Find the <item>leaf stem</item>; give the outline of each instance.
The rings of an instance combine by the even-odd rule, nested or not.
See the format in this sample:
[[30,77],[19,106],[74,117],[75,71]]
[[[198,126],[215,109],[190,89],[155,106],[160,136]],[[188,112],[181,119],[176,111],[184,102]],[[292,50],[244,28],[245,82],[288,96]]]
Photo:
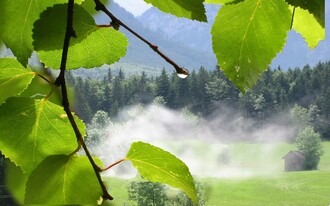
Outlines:
[[47,95],[47,96],[43,98],[48,101],[48,100],[53,93],[56,87],[56,85],[52,85],[52,89],[51,90]]
[[38,76],[44,80],[48,83],[51,84],[51,83],[47,78],[40,74],[36,72],[33,73],[37,76]]
[[295,11],[296,7],[293,7],[292,15],[291,19],[290,30],[292,29],[294,20]]
[[84,141],[81,133],[70,110],[68,96],[66,87],[65,76],[66,65],[70,40],[71,37],[76,37],[73,27],[73,16],[74,0],[68,0],[67,20],[66,31],[63,46],[61,64],[60,69],[60,73],[55,81],[55,85],[61,87],[62,97],[62,105],[68,117],[72,127],[75,133],[78,143],[78,147],[76,151],[78,151],[80,148],[82,146],[92,166],[98,180],[103,193],[103,200],[112,200],[113,198],[108,192],[105,185],[102,180],[100,173],[100,169],[95,162],[92,157]]
[[119,160],[105,168],[100,169],[103,171],[105,171],[113,167],[122,162],[126,160],[127,159],[121,159]]
[[168,57],[162,52],[158,49],[158,46],[153,44],[144,38],[128,26],[110,12],[100,0],[94,0],[94,1],[96,5],[95,9],[98,11],[100,10],[104,12],[111,20],[114,25],[119,25],[123,27],[135,36],[145,43],[155,52],[175,68],[177,73],[182,74],[188,75],[189,74],[188,70],[185,69],[177,65],[173,60]]
[[107,28],[111,27],[111,25],[110,24],[106,25],[107,24],[103,24],[101,25],[97,25],[97,27],[102,28],[106,27]]

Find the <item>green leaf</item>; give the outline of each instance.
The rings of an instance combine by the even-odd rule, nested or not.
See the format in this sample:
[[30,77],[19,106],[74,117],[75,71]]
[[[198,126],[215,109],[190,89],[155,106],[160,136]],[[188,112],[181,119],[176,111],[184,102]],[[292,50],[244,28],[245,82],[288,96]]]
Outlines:
[[166,13],[170,13],[178,17],[184,17],[189,19],[201,21],[206,22],[207,20],[203,3],[204,0],[161,0],[163,1],[157,0],[143,0],[147,3],[149,3]]
[[226,4],[231,3],[237,0],[205,0],[205,3],[212,4]]
[[[325,0],[286,0],[289,4],[293,6],[303,8],[301,9],[307,10],[314,15],[314,16],[319,23],[322,27],[323,29],[325,26]],[[306,24],[307,28],[308,27],[307,25],[309,24]]]
[[1,40],[0,38],[0,57],[5,50],[6,50],[6,46],[5,45]]
[[[81,5],[83,8],[91,14],[93,15],[97,13],[98,11],[95,10],[95,4],[94,0],[84,0]],[[101,0],[101,2],[105,5],[110,5],[111,1],[109,0]]]
[[252,87],[260,77],[262,72],[266,70],[271,61],[283,47],[287,36],[287,32],[290,28],[291,13],[287,5],[284,0],[271,1],[267,0],[247,0],[237,4],[225,5],[221,8],[216,18],[211,31],[214,51],[221,69],[225,72],[226,76],[243,92]]
[[[61,88],[59,87],[54,87],[54,85],[47,82],[43,79],[41,77],[37,76],[38,77],[34,78],[27,88],[18,96],[23,97],[28,97],[41,99],[45,97],[50,94],[51,91],[52,93],[48,100],[56,104],[61,105],[62,103],[62,99]],[[72,86],[71,88],[67,83],[67,87],[68,97],[70,103],[74,101],[74,94]],[[55,79],[51,74],[46,74],[46,71],[41,74],[50,81],[54,83]],[[42,71],[37,71],[40,72]]]
[[301,9],[296,7],[295,12],[293,24],[293,28],[302,35],[310,48],[313,49],[318,45],[319,41],[324,39],[325,37],[325,30],[317,21],[312,14],[311,14],[306,10]]
[[[69,154],[77,148],[77,143],[76,138],[70,123],[62,107],[54,104],[44,99],[40,100],[36,100],[29,98],[9,98],[6,102],[0,106],[0,145],[1,151],[17,165],[21,167],[24,172],[29,173],[44,159],[49,155],[60,154]],[[83,134],[85,133],[85,127],[82,121],[76,119],[78,126]]]
[[6,165],[5,169],[6,173],[6,185],[9,191],[19,205],[24,205],[24,200],[26,184],[29,175],[22,172],[23,171],[8,159],[6,159]]
[[[67,69],[88,68],[98,67],[104,64],[111,64],[117,62],[126,52],[126,47],[128,44],[127,38],[120,32],[112,28],[103,28],[97,27],[92,16],[79,5],[75,5],[74,10],[74,28],[77,38],[71,38],[68,56]],[[55,69],[59,69],[61,60],[62,50],[66,26],[66,13],[67,7],[65,4],[61,4],[47,9],[47,10],[42,13],[39,20],[35,22],[33,31],[34,47],[38,54],[41,61],[44,62],[47,67],[51,67]]]
[[[33,23],[39,18],[39,14],[48,7],[54,4],[59,3],[66,3],[68,0],[1,0],[0,7],[0,23],[1,27],[0,32],[0,38],[13,52],[21,64],[25,66],[27,65],[28,59],[31,55],[33,50],[32,41],[32,33]],[[79,0],[75,2],[80,4],[83,0]]]
[[66,205],[70,204],[81,205],[97,205],[97,201],[102,195],[102,191],[99,184],[92,167],[87,157],[60,155],[47,157],[31,174],[27,182],[26,187],[25,203],[28,204],[57,205]]
[[24,91],[28,86],[32,80],[35,75],[35,73],[30,70],[25,68],[16,60],[12,58],[1,58],[0,61],[0,104],[4,103],[7,98],[13,96],[18,95]]
[[179,159],[170,153],[159,148],[146,143],[140,142],[136,142],[132,144],[130,149],[127,155],[126,159],[131,161],[134,167],[137,168],[140,173],[144,178],[154,182],[159,182],[167,184],[180,189],[186,193],[192,200],[193,202],[197,204],[197,195],[192,175],[191,175],[187,166]]

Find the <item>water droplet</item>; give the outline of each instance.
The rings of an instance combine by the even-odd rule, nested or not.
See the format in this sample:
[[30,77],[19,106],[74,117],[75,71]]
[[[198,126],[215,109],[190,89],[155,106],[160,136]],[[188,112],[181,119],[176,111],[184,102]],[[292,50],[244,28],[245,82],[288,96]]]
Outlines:
[[184,79],[188,76],[187,74],[179,73],[177,73],[178,77]]
[[176,69],[178,77],[184,79],[189,75],[189,73],[186,69],[182,68],[178,68]]

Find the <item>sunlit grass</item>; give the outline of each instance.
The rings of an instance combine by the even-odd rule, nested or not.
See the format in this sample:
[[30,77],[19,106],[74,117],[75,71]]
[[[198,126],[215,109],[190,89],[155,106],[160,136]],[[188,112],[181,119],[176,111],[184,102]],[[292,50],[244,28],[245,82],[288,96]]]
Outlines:
[[208,206],[233,205],[237,206],[244,205],[272,205],[276,206],[280,205],[297,206],[308,205],[313,206],[330,205],[330,172],[314,171],[310,172],[295,172],[285,173],[272,177],[253,177],[245,179],[204,179],[204,181],[208,182],[210,189],[210,195],[207,204]]
[[[199,182],[206,182],[209,186],[210,191],[207,203],[208,206],[220,206],[224,205],[233,206],[278,206],[282,205],[289,206],[326,206],[330,205],[330,142],[323,142],[324,152],[319,165],[319,170],[315,171],[293,172],[285,173],[284,169],[282,157],[289,151],[296,148],[294,144],[279,143],[270,145],[241,143],[229,144],[228,147],[230,154],[230,161],[227,167],[232,166],[253,171],[253,175],[241,176],[236,176],[225,178],[204,178],[196,177]],[[116,198],[110,205],[117,206],[121,206],[127,203],[132,203],[128,199],[127,187],[132,180],[124,180],[116,178],[107,178],[110,188],[110,194]],[[207,148],[207,144],[195,142],[193,147],[197,154],[211,152],[211,148]],[[212,155],[203,154],[202,157],[212,157]],[[211,161],[215,163],[216,154]],[[220,168],[226,169],[226,165],[222,165]],[[264,169],[269,171],[266,173],[261,172]],[[270,171],[268,167],[274,167]]]

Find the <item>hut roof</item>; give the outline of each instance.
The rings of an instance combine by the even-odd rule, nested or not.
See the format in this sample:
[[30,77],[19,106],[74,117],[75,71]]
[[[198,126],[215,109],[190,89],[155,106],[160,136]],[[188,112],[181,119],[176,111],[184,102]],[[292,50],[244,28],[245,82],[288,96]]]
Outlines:
[[288,157],[295,157],[299,159],[304,159],[305,157],[303,153],[299,151],[290,151],[281,159],[286,159]]

